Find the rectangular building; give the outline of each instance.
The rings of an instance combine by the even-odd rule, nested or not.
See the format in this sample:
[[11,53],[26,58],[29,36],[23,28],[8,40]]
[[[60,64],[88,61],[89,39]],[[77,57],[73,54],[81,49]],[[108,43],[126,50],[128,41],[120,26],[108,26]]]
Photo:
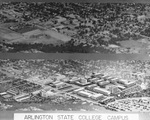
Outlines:
[[104,87],[109,84],[110,84],[110,81],[102,81],[97,83],[99,84],[97,85]]
[[77,94],[84,97],[91,97],[91,93],[89,93],[85,91],[79,91]]
[[18,99],[31,95],[27,93],[23,93],[18,95],[17,95],[12,98],[17,99]]
[[28,96],[25,96],[21,98],[17,99],[14,99],[18,102],[22,102],[28,99],[30,99],[30,98],[29,94]]
[[124,90],[126,87],[120,84],[115,85],[121,90]]
[[96,92],[101,93],[101,94],[109,96],[111,93],[111,92],[105,89],[99,87],[95,87],[93,90]]
[[103,98],[103,94],[95,94],[90,97],[94,100],[98,100]]
[[122,79],[120,79],[116,82],[124,85],[129,81]]
[[74,93],[76,93],[82,90],[84,90],[84,88],[79,88],[75,90],[74,89]]
[[136,83],[135,81],[133,81],[125,83],[126,88],[127,87],[131,87],[137,84]]
[[19,93],[18,90],[13,89],[9,89],[8,91],[7,89],[7,93],[14,95],[17,95]]

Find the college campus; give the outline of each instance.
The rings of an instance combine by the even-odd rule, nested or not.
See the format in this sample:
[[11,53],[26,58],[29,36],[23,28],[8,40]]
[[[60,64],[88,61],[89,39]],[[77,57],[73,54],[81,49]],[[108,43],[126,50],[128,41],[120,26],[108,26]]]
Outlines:
[[2,2],[0,5],[0,52],[8,52],[39,53],[104,53],[129,53],[150,54],[150,33],[149,35],[150,25],[149,23],[150,19],[150,3],[77,3],[37,2]]
[[148,60],[143,61],[139,60],[78,60],[71,60],[56,59],[52,60],[36,59],[37,60],[31,59],[0,59],[0,73],[1,77],[0,82],[0,111],[12,110],[19,111],[21,110],[26,111],[42,111],[46,110],[53,111],[93,111],[111,111],[142,112],[149,112],[150,110],[150,61]]

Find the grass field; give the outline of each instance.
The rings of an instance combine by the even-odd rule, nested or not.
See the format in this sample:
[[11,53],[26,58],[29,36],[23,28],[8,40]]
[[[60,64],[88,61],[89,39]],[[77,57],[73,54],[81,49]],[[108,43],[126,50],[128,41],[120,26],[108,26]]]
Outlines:
[[52,44],[57,45],[55,44],[59,45],[57,44],[62,44],[72,39],[70,38],[72,37],[69,37],[60,33],[56,32],[57,31],[48,30],[44,31],[37,29],[38,30],[34,30],[23,34],[24,36],[25,37],[15,39],[8,42],[9,43],[32,43],[30,44],[39,43],[48,44]]
[[56,39],[52,37],[48,37],[43,35],[44,36],[40,36],[36,37],[37,36],[31,37],[25,37],[13,40],[8,42],[9,43],[31,43],[32,44],[37,43],[50,44],[56,44],[54,45],[59,44],[65,43],[63,41]]
[[24,27],[24,28],[14,31],[17,32],[21,34],[27,32],[37,29],[36,27]]
[[54,38],[60,40],[64,42],[70,41],[71,39],[72,38],[68,36],[57,32],[56,31],[48,30],[44,32],[48,35],[49,35]]
[[0,27],[0,37],[4,39],[5,39],[9,40],[7,41],[20,38],[23,36],[21,34],[17,33],[5,28]]
[[137,50],[140,54],[144,54],[148,52],[149,51],[148,48],[150,44],[150,42],[149,41],[145,42],[142,42],[142,40],[127,40],[125,41],[121,41],[119,42],[121,46],[121,47],[128,48],[135,50]]

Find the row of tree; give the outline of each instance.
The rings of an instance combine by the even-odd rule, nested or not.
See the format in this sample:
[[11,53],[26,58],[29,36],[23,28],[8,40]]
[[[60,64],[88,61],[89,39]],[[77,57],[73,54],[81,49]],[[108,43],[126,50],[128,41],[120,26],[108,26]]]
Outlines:
[[[55,52],[61,53],[65,53],[63,52],[70,53],[95,53],[93,52],[97,51],[101,53],[111,53],[113,52],[102,47],[91,47],[91,45],[86,45],[86,46],[83,44],[82,43],[76,46],[71,42],[67,42],[69,43],[59,45],[47,44],[37,43],[33,44],[19,43],[20,44],[16,43],[11,44],[3,43],[3,46],[5,46],[5,48],[12,48],[7,51],[8,52],[17,52],[26,51],[35,50],[47,53],[57,53]],[[1,51],[5,51],[6,50],[2,47],[1,46]]]

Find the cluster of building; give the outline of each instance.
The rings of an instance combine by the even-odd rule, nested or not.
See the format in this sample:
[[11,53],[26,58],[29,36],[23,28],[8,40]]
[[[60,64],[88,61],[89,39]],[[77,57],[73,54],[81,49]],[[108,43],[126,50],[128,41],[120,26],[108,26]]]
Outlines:
[[[96,94],[101,94],[103,96],[111,96],[118,95],[122,92],[124,91],[124,92],[129,89],[129,88],[134,86],[136,85],[136,81],[132,81],[130,82],[127,80],[120,79],[111,77],[109,76],[105,76],[102,74],[96,74],[94,78],[90,78],[86,80],[88,81],[84,83],[85,87],[85,89],[86,91],[82,92],[82,90],[81,90],[76,93],[81,95],[81,93],[84,97],[84,93],[87,97],[87,93],[86,93],[87,90],[90,91],[94,92]],[[75,80],[74,84],[78,83],[78,85],[84,86],[83,85],[82,81],[81,84],[79,83],[81,82],[76,81]],[[99,98],[100,96],[98,95],[94,95],[97,96]],[[83,80],[78,80],[81,81]]]
[[11,88],[10,88],[6,91],[0,93],[1,97],[4,98],[5,101],[10,101],[14,100],[18,102],[20,102],[27,101],[32,95],[33,94],[38,92],[41,88],[41,86],[31,82],[25,80],[17,79],[13,81],[12,84]]
[[[38,101],[42,101],[43,103],[47,100],[48,101],[57,96],[65,96],[65,95],[69,96],[98,105],[103,105],[106,107],[113,107],[108,105],[118,100],[132,98],[138,94],[139,97],[144,96],[149,97],[149,88],[148,84],[149,77],[144,77],[145,74],[141,74],[144,70],[148,70],[149,66],[149,62],[133,61],[96,61],[92,62],[87,60],[88,61],[68,60],[10,60],[1,60],[2,67],[0,70],[3,74],[5,74],[4,78],[8,77],[9,74],[9,80],[3,80],[0,84],[1,86],[6,85],[7,89],[3,90],[0,94],[0,98],[4,98],[4,101],[8,101],[27,102],[32,100],[34,102]],[[133,72],[136,77],[131,78],[118,75],[122,73],[117,74],[116,75],[117,71],[126,70],[127,68],[129,73],[131,69],[131,73]],[[115,73],[110,75],[109,68],[113,68]],[[87,71],[82,69],[87,69]],[[136,76],[138,74],[141,76]],[[141,78],[139,77],[144,76]]]
[[83,79],[73,80],[72,79],[65,81],[58,81],[46,83],[46,85],[42,87],[42,86],[36,84],[31,82],[19,79],[18,80],[14,80],[12,83],[13,86],[5,92],[0,93],[3,98],[7,101],[14,100],[18,102],[21,102],[29,100],[32,96],[35,96],[39,94],[43,97],[47,98],[48,97],[56,95],[59,93],[65,93],[71,95],[69,96],[74,96],[74,95],[78,98],[96,101],[98,102],[108,98],[111,97],[115,97],[115,96],[120,94],[123,92],[129,91],[128,89],[136,85],[136,81],[132,82],[127,82],[127,80],[122,80],[117,78],[113,78],[109,76],[106,76],[102,74],[96,74],[95,76],[87,79]]

